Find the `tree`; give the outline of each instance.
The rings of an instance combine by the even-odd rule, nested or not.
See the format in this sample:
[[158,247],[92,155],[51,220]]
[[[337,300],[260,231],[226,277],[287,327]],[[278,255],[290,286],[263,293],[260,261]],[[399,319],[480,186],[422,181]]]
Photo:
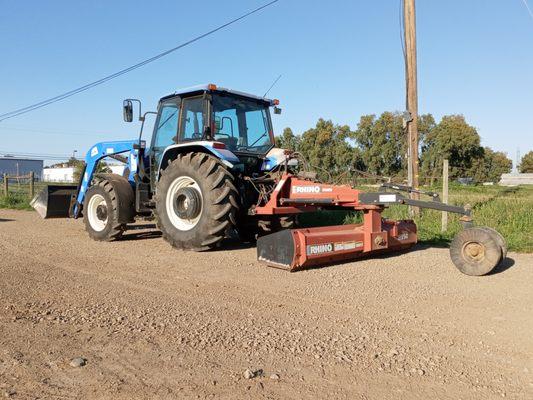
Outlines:
[[530,151],[522,157],[521,162],[519,166],[519,171],[522,173],[533,173],[533,151]]
[[294,136],[292,129],[288,127],[283,130],[282,135],[275,138],[275,143],[276,147],[294,151],[298,151],[300,144],[300,140],[301,140],[300,136]]
[[[73,178],[74,182],[80,181],[81,174],[85,166],[85,162],[74,158],[70,158],[68,162],[68,166],[74,167]],[[107,163],[103,160],[100,160],[97,164],[96,168],[94,172],[95,174],[102,173],[108,173],[112,171],[107,167]]]
[[485,176],[483,178],[484,181],[496,182],[501,179],[501,175],[506,173],[510,173],[512,169],[512,160],[507,157],[505,153],[501,152],[496,152],[489,148],[490,147],[485,147],[483,160],[484,166],[484,172]]
[[309,162],[311,168],[317,172],[320,179],[327,180],[338,177],[351,169],[355,168],[359,169],[363,167],[360,151],[348,143],[348,140],[353,137],[353,133],[347,125],[342,126],[333,124],[330,120],[319,119],[314,128],[310,129],[303,133],[299,146],[299,150]]
[[451,115],[443,117],[441,121],[426,135],[424,146],[425,150],[422,155],[422,174],[431,181],[442,173],[442,159],[448,159],[450,167],[450,178],[464,177],[471,176],[479,166],[476,160],[483,158],[484,154],[483,148],[480,145],[480,138],[475,128],[467,123],[463,115]]
[[360,118],[355,134],[355,138],[362,152],[362,158],[368,172],[377,175],[384,175],[391,176],[396,174],[401,171],[402,163],[402,151],[406,144],[403,144],[401,138],[404,137],[401,116],[388,112],[384,112],[377,120],[375,115],[365,115]]
[[[362,152],[362,158],[366,167],[368,172],[378,175],[395,176],[406,176],[407,166],[407,151],[408,147],[407,134],[403,124],[403,118],[401,114],[397,112],[383,112],[377,120],[375,115],[365,115],[361,117],[356,131],[354,136]],[[435,126],[435,122],[432,114],[426,114],[419,117],[419,138],[421,145],[421,154],[424,150],[424,145],[427,136]]]

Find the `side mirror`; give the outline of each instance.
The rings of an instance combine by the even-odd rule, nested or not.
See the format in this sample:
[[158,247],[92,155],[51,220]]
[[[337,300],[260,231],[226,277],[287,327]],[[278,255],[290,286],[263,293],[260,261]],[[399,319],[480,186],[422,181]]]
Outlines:
[[125,122],[132,122],[133,120],[133,105],[132,101],[128,99],[123,101],[123,118]]
[[282,113],[282,109],[277,107],[278,106],[274,106],[273,111],[274,109],[274,114],[278,115]]

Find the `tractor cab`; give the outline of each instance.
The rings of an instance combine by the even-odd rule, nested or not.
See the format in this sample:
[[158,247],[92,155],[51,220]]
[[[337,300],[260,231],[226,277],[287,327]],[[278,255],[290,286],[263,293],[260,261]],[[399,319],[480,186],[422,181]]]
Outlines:
[[[149,152],[149,164],[153,179],[157,176],[157,171],[165,168],[168,162],[187,149],[198,146],[204,147],[208,153],[212,153],[219,158],[234,164],[241,164],[242,168],[261,169],[268,153],[274,146],[274,139],[269,107],[274,107],[274,113],[280,113],[280,109],[276,107],[279,101],[218,87],[214,83],[181,90],[160,99]],[[126,100],[125,107],[129,107]]]

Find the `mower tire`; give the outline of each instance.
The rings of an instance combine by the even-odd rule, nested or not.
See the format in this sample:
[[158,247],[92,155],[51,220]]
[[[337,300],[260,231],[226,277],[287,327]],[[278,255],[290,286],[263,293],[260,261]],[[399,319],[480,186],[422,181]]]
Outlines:
[[458,233],[453,240],[450,247],[450,256],[455,266],[464,274],[474,276],[480,276],[488,274],[498,265],[502,258],[503,250],[494,234],[489,231],[479,227],[472,227],[464,230]]

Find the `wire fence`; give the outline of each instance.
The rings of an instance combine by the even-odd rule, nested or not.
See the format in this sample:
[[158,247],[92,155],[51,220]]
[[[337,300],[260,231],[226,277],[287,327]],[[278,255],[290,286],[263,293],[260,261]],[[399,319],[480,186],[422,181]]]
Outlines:
[[46,186],[47,184],[36,179],[34,172],[23,175],[14,175],[4,174],[2,177],[2,188],[1,195],[6,197],[11,196],[15,196],[26,197],[30,199],[34,197],[36,193]]

